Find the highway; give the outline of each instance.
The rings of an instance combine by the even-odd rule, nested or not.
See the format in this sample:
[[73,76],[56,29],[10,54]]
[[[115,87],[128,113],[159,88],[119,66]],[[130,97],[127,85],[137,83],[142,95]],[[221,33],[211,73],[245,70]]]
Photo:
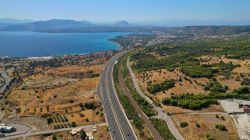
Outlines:
[[106,115],[107,122],[108,122],[111,134],[113,140],[137,140],[137,138],[128,119],[127,118],[125,113],[119,101],[114,88],[113,77],[113,67],[117,60],[123,55],[127,53],[127,50],[123,52],[119,53],[111,58],[107,63],[101,77],[101,80],[99,85],[97,91],[101,99],[102,104],[103,104]]

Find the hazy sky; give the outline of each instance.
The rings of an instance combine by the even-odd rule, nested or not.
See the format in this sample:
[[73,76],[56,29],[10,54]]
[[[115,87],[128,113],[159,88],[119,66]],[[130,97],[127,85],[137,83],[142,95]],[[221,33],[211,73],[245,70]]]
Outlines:
[[131,22],[156,21],[181,19],[184,20],[250,20],[250,0],[0,0],[0,18],[4,18],[8,17],[13,18],[26,19],[41,20],[57,18],[62,19],[68,19],[87,20],[101,22],[110,22],[118,20],[127,20]]

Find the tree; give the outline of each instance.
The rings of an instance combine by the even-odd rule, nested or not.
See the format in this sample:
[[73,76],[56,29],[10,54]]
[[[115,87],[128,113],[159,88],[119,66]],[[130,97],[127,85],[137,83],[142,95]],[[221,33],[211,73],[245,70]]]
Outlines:
[[77,127],[77,126],[76,122],[72,122],[71,126],[73,127]]
[[87,140],[87,135],[85,131],[83,130],[80,131],[80,136],[81,140]]
[[187,127],[188,125],[188,123],[186,122],[181,122],[180,125],[181,128]]
[[57,140],[57,138],[55,134],[53,134],[52,140]]
[[227,129],[225,125],[221,124],[217,124],[215,127],[220,130],[223,131],[227,131]]

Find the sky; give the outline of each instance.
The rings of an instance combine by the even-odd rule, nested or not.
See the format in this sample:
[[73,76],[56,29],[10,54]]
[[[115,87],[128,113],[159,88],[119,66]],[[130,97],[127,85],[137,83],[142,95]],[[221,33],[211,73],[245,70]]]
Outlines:
[[64,19],[87,20],[94,22],[113,22],[119,20],[125,20],[136,23],[163,23],[166,21],[178,20],[201,21],[237,21],[250,20],[250,0],[0,0],[0,18],[8,18],[29,19],[36,20],[59,19]]

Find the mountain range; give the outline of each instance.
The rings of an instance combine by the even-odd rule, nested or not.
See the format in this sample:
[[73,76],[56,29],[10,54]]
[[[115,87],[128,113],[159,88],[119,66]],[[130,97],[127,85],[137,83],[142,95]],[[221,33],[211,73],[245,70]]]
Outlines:
[[[0,19],[0,31],[23,31],[46,32],[51,32],[55,33],[66,32],[148,32],[159,29],[161,30],[165,30],[169,33],[173,33],[174,34],[178,32],[186,33],[211,34],[226,34],[250,32],[250,26],[227,26],[210,26],[212,25],[207,26],[201,25],[203,26],[185,26],[173,28],[167,28],[163,26],[154,26],[139,24],[132,24],[124,20],[113,23],[107,24],[95,23],[84,20],[78,21],[74,20],[62,19],[54,19],[42,21],[23,20],[19,20],[15,19],[6,18],[4,19]],[[190,25],[195,25],[194,23]]]
[[0,30],[7,31],[52,31],[71,30],[80,30],[88,28],[101,28],[99,27],[105,28],[103,27],[110,28],[115,28],[130,27],[131,25],[129,22],[125,21],[119,21],[112,24],[104,24],[94,23],[84,20],[80,21],[64,19],[54,19],[43,21],[20,20],[13,19],[10,19],[4,18],[6,19],[0,19]]

